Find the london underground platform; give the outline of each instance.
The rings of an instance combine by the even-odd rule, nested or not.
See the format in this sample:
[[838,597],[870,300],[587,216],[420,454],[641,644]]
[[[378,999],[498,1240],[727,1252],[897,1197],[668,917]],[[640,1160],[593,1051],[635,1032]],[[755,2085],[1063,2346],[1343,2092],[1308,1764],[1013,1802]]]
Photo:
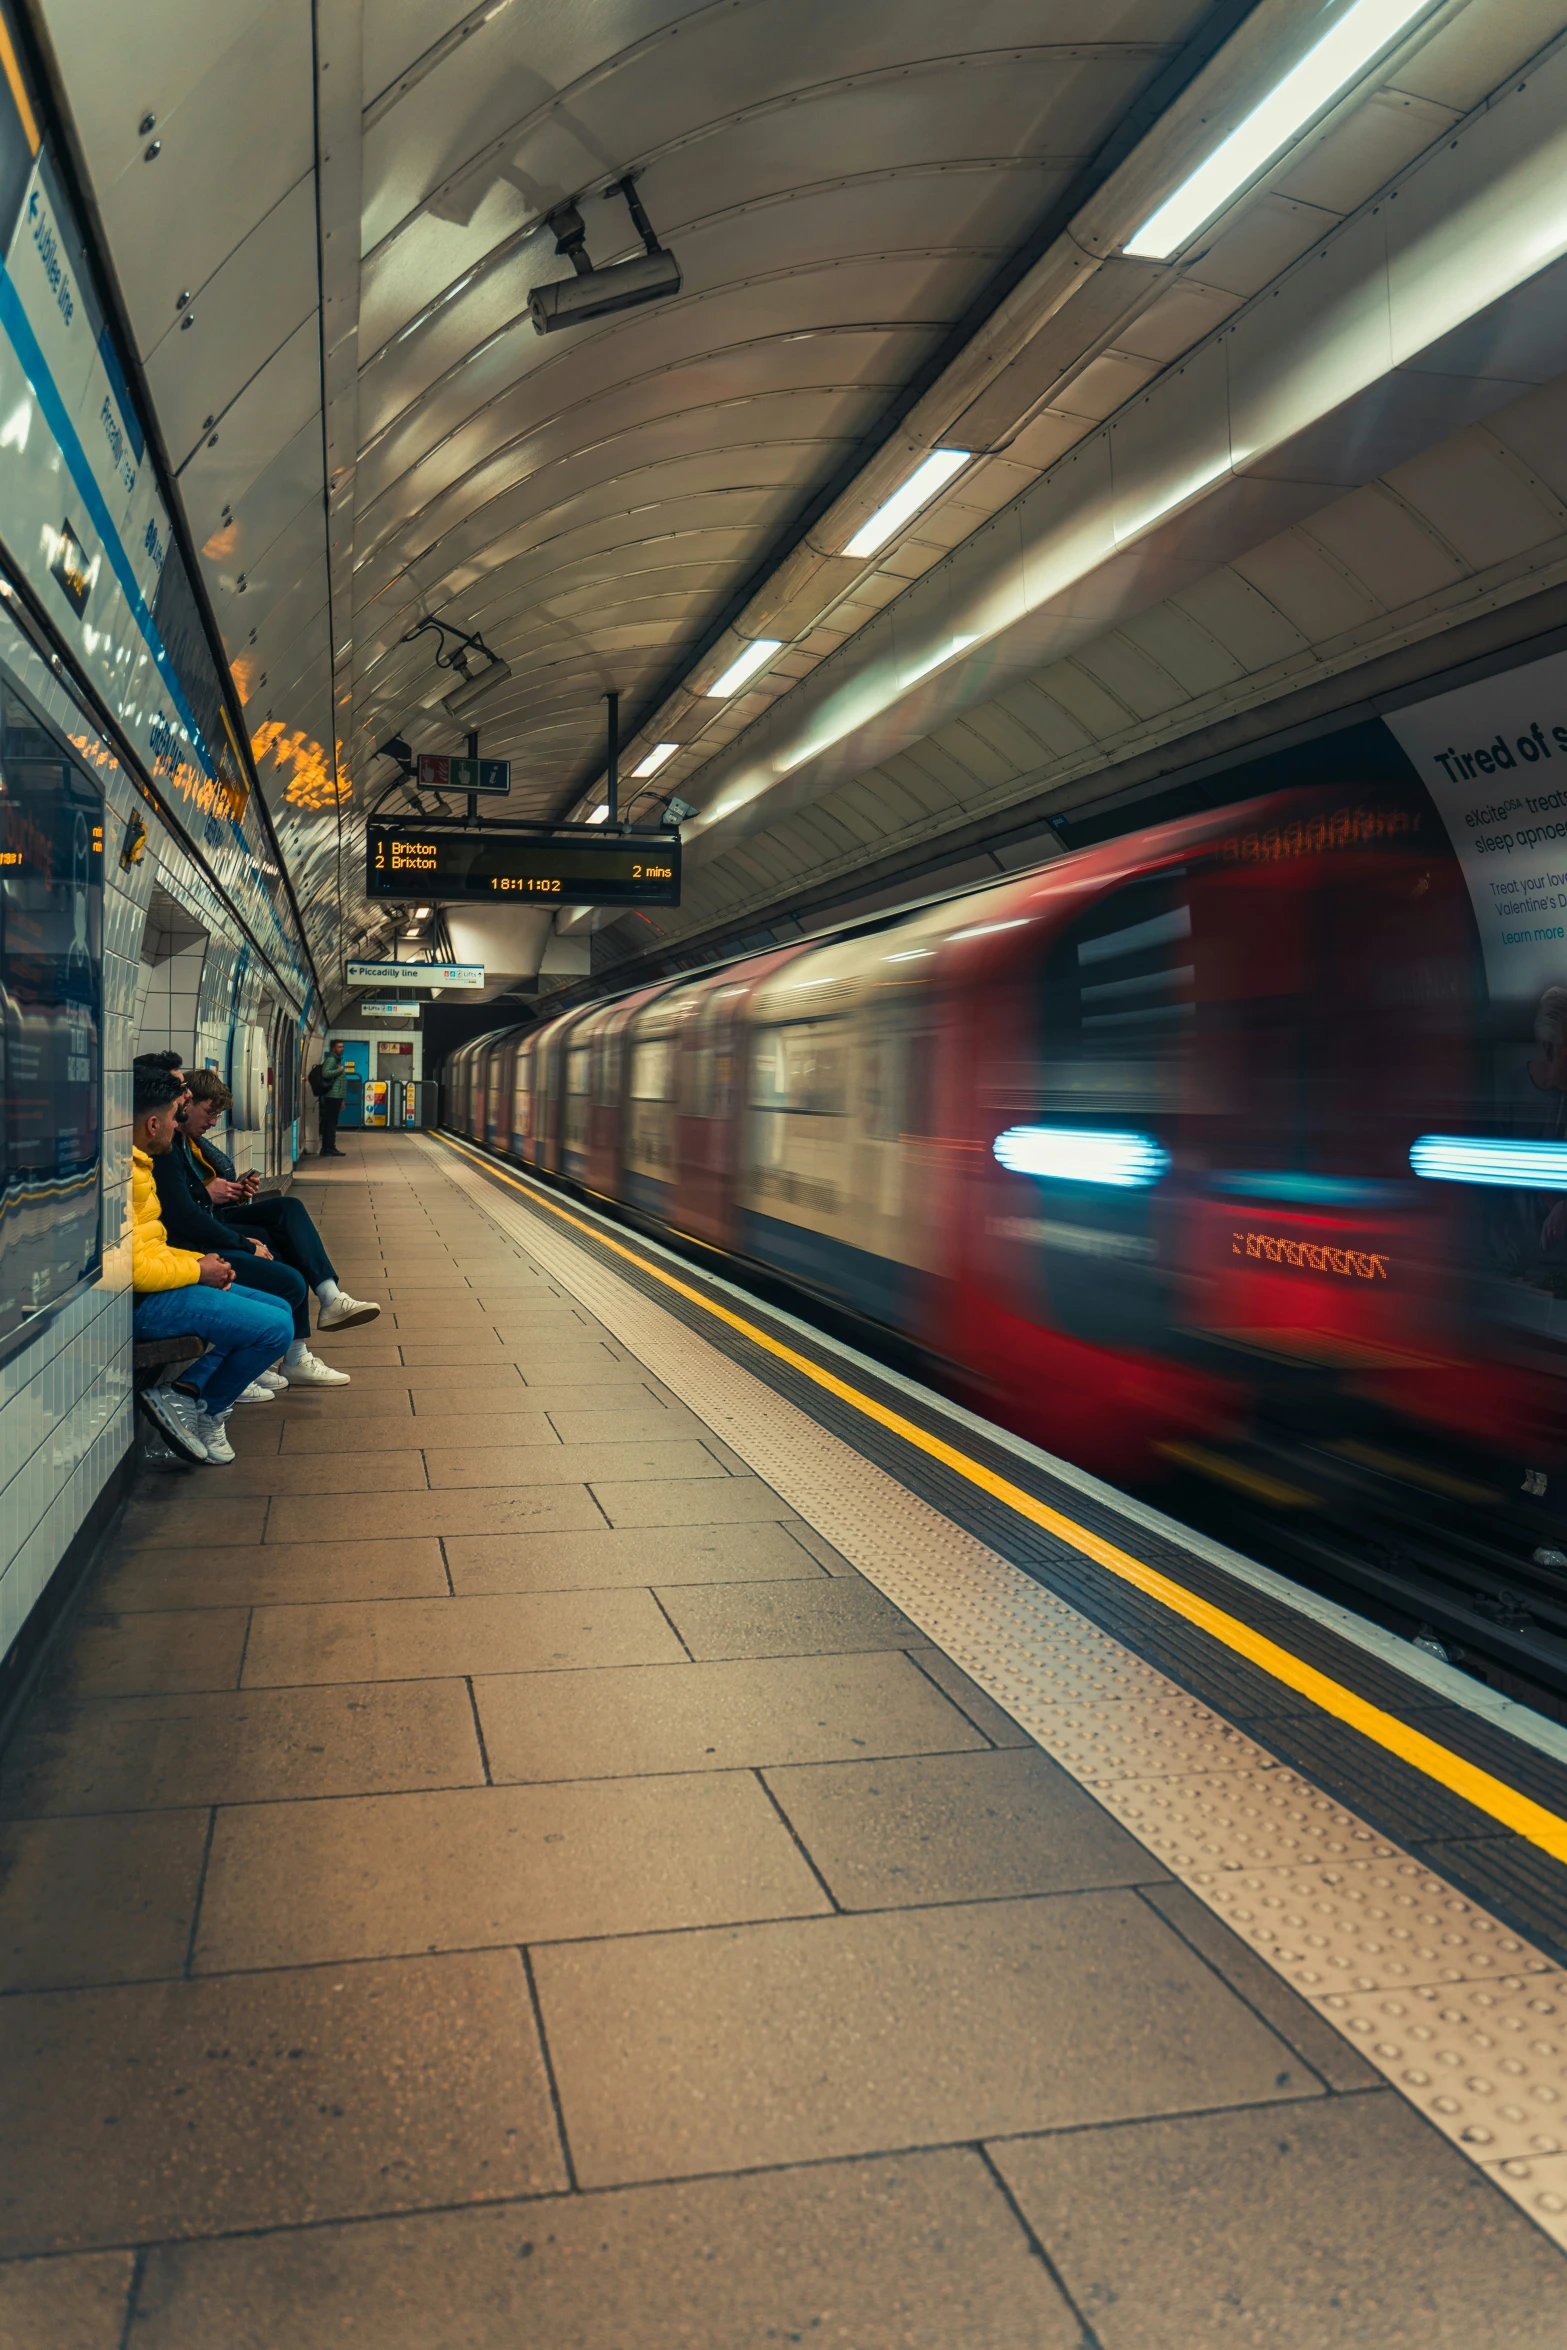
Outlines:
[[799,2342],[840,2350],[1188,2350],[1206,2344],[1556,2350],[1567,2330],[1567,1737],[1444,1667],[1100,1488],[585,1208],[448,1143],[370,1135],[300,1185],[348,1286],[386,1310],[332,1347],[353,1382],[236,1413],[234,1468],[148,1474],[3,1763],[1,2343],[51,2350],[317,2350],[361,2342],[385,2350],[686,2350]]

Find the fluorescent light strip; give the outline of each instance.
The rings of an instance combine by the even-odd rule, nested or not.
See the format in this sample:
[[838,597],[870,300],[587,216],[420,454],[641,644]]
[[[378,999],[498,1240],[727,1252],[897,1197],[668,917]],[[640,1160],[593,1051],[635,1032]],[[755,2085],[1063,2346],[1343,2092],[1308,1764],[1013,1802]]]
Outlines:
[[589,825],[598,825],[607,821],[609,811],[607,803],[601,803],[588,814],[586,821]]
[[1175,253],[1254,177],[1414,19],[1429,10],[1433,0],[1358,0],[1134,234],[1122,249],[1129,256],[1164,259]]
[[921,508],[970,461],[970,452],[952,449],[938,449],[930,454],[876,512],[862,525],[843,550],[847,557],[862,558],[874,555]]
[[682,745],[672,742],[660,742],[653,747],[633,772],[634,779],[644,779],[653,776]]
[[782,647],[782,640],[762,638],[753,641],[706,691],[706,698],[725,698],[734,694],[771,660]]
[[1522,1141],[1430,1135],[1419,1138],[1411,1147],[1408,1158],[1415,1175],[1429,1179],[1511,1188],[1567,1190],[1567,1143]]
[[1169,1153],[1151,1137],[1139,1133],[1071,1128],[1017,1127],[1005,1131],[993,1142],[993,1155],[1007,1170],[1037,1177],[1120,1188],[1139,1188],[1155,1185],[1171,1166]]

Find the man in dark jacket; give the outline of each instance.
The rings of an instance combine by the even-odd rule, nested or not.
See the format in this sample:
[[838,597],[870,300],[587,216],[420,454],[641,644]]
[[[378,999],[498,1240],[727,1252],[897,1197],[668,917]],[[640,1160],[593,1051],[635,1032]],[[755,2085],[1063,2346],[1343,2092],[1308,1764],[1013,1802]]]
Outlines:
[[[294,1336],[278,1376],[288,1384],[333,1385],[349,1383],[348,1376],[320,1362],[311,1352],[308,1291],[302,1275],[277,1259],[266,1243],[220,1221],[207,1194],[205,1173],[194,1157],[189,1139],[182,1128],[172,1148],[152,1162],[161,1219],[170,1244],[176,1248],[221,1256],[231,1265],[238,1283],[276,1298],[291,1314]],[[167,1051],[138,1057],[134,1066],[182,1075],[180,1055]],[[249,1403],[270,1400],[276,1390],[271,1379],[253,1383],[238,1400]]]
[[238,1178],[232,1161],[211,1140],[210,1130],[231,1106],[231,1091],[213,1070],[191,1070],[186,1079],[192,1097],[185,1114],[185,1129],[209,1202],[220,1221],[252,1240],[264,1242],[278,1259],[301,1275],[318,1300],[317,1333],[357,1327],[379,1317],[380,1305],[351,1297],[337,1281],[335,1270],[304,1202],[295,1196],[255,1197],[256,1177]]
[[342,1157],[346,1155],[338,1150],[336,1138],[338,1122],[345,1103],[349,1070],[337,1042],[330,1041],[319,1065],[319,1076],[324,1081],[317,1098],[320,1130],[320,1157]]

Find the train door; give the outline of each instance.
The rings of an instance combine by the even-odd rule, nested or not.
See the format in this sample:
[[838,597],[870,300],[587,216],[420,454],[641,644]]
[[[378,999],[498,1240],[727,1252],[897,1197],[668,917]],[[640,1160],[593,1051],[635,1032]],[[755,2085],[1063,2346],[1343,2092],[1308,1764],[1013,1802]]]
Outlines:
[[879,989],[862,998],[851,1024],[851,1184],[859,1244],[877,1256],[907,1259],[911,1054],[916,1031],[914,1006]]
[[1097,1346],[1148,1353],[1164,1346],[1170,1324],[1172,1262],[1168,1173],[1194,1014],[1190,895],[1185,871],[1144,876],[1095,900],[1057,937],[1040,970],[1034,1008],[1038,1056],[1033,1123],[1044,1140],[1013,1145],[1034,1190],[1028,1237],[1036,1297],[1055,1327]]
[[569,1022],[558,1019],[543,1031],[536,1052],[536,1073],[537,1163],[554,1173],[560,1169],[562,1115],[565,1074],[563,1045]]
[[1423,1133],[1462,1131],[1472,1087],[1476,985],[1470,916],[1453,861],[1394,831],[1379,840],[1365,810],[1365,840],[1308,824],[1271,830],[1272,856],[1217,860],[1194,871],[1192,886],[1197,1044],[1180,1143],[1188,1205],[1186,1323],[1217,1342],[1244,1348],[1260,1366],[1272,1363],[1413,1389],[1461,1348],[1462,1190],[1413,1178],[1409,1152]]
[[684,1035],[684,1063],[679,1079],[681,1108],[679,1144],[680,1221],[686,1230],[724,1247],[738,1246],[742,1148],[747,1129],[751,1011],[758,991],[770,977],[808,951],[793,945],[753,959],[710,982]]
[[615,1194],[619,1165],[624,1019],[620,1006],[607,1007],[594,1021],[591,1044],[591,1101],[587,1183],[594,1190],[609,1198]]
[[533,1145],[534,1063],[536,1047],[536,1035],[530,1032],[519,1041],[513,1074],[510,1110],[510,1151],[526,1164],[534,1157]]
[[564,1025],[567,1030],[560,1049],[563,1078],[560,1159],[561,1169],[577,1181],[586,1181],[589,1171],[593,1086],[593,1048],[591,1034],[584,1035],[585,1020],[581,1015]]
[[1191,898],[1185,870],[1164,868],[1098,892],[995,981],[965,997],[956,1044],[977,1074],[954,1073],[954,1086],[971,1085],[976,1145],[959,1170],[947,1211],[957,1280],[944,1288],[943,1351],[979,1370],[976,1398],[1025,1433],[1108,1475],[1143,1475],[1156,1466],[1162,1441],[1216,1425],[1231,1401],[1224,1382],[1170,1355],[1178,1275],[1179,1203],[1172,1171],[1194,1020]]
[[680,1063],[676,1079],[677,1115],[678,1217],[684,1230],[721,1243],[729,1236],[728,1193],[729,1142],[733,1127],[733,1001],[742,989],[719,979],[708,985],[695,1012],[679,1035]]

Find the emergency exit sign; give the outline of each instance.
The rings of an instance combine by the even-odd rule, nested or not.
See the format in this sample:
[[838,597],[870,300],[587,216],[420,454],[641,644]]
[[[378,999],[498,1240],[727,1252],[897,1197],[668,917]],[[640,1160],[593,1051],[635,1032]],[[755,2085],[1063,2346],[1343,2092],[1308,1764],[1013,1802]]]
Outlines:
[[511,787],[510,761],[439,755],[420,755],[417,762],[418,788],[440,793],[508,795]]

